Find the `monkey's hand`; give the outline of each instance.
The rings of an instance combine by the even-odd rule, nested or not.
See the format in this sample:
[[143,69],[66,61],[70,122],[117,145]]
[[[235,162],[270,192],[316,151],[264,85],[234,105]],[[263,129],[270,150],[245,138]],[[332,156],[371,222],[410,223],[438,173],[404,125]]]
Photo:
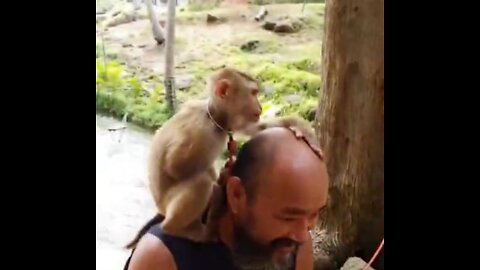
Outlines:
[[294,126],[289,126],[291,127],[288,127],[293,133],[297,139],[301,139],[305,141],[315,154],[322,159],[324,158],[324,155],[322,150],[317,146],[311,143],[311,142],[303,133],[299,128]]

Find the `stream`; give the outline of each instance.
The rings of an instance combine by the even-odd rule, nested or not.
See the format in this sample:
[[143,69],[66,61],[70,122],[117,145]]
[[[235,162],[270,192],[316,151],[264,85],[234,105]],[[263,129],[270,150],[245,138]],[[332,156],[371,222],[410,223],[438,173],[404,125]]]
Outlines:
[[96,270],[121,270],[130,252],[122,248],[134,237],[136,233],[155,213],[154,205],[147,184],[147,163],[148,149],[152,134],[132,125],[128,125],[124,130],[111,131],[107,129],[123,125],[120,121],[107,117],[97,115],[96,140]]

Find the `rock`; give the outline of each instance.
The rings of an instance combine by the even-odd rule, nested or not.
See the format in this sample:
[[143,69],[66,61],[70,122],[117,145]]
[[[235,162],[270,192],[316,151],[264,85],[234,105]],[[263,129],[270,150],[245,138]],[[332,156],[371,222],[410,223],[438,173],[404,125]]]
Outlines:
[[103,22],[103,26],[106,27],[112,27],[132,22],[136,19],[135,18],[133,15],[125,13],[121,13],[113,17],[110,17],[104,20]]
[[179,75],[181,76],[177,76],[176,80],[175,85],[178,90],[184,90],[189,89],[193,81],[194,77],[193,75]]
[[114,9],[107,13],[107,17],[103,22],[103,26],[106,27],[111,27],[131,22],[136,20],[136,15],[135,10],[133,5],[129,4],[125,5],[121,5],[117,7],[114,8]]
[[[344,264],[340,269],[341,270],[363,270],[363,268],[368,264],[360,258],[356,257],[350,257]],[[368,266],[367,270],[374,270],[373,268],[369,267]]]
[[267,14],[268,16],[268,11],[264,8],[266,7],[261,7],[261,8],[255,17],[255,21],[259,22],[259,21],[263,20],[266,16]]
[[256,40],[252,40],[254,41],[250,41],[242,45],[241,46],[241,50],[244,51],[252,51],[259,47],[260,41]]
[[220,20],[219,19],[219,18],[210,14],[207,14],[207,17],[206,22],[209,23],[214,23]]
[[274,29],[274,32],[281,33],[292,33],[297,32],[303,27],[303,23],[299,20],[297,19],[287,19],[279,22],[278,21]]
[[273,93],[274,91],[274,89],[272,85],[265,85],[264,88],[264,93],[267,95],[269,95]]
[[296,94],[290,94],[292,95],[288,95],[284,97],[287,103],[297,103],[301,100],[301,96]]
[[263,24],[262,28],[266,30],[273,31],[275,29],[276,23],[267,21]]
[[274,32],[279,33],[294,33],[295,31],[295,30],[291,23],[284,21],[285,22],[281,22],[277,24],[276,24],[273,30]]

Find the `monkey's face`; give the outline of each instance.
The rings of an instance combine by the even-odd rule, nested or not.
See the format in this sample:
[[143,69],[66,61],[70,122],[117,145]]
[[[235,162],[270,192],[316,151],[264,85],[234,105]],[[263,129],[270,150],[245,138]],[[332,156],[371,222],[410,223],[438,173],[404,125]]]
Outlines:
[[[229,128],[235,131],[244,129],[250,125],[259,121],[260,116],[262,112],[262,108],[258,99],[258,95],[260,86],[257,82],[241,78],[235,78],[237,79],[224,80],[217,84],[218,89],[217,93],[221,94],[221,99],[228,113],[228,118]],[[224,96],[220,93],[224,93]]]

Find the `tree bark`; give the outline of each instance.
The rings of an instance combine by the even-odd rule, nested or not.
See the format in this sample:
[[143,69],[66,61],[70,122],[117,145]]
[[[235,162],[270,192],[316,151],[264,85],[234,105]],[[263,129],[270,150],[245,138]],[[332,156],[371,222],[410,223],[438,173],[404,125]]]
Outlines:
[[[331,181],[329,202],[326,213],[320,225],[328,232],[330,242],[325,244],[325,248],[332,247],[333,256],[340,265],[349,256],[357,255],[368,262],[382,240],[384,233],[384,0],[326,0],[325,35],[323,49],[323,93],[320,98],[317,118],[319,122],[318,131],[325,155]],[[383,269],[383,249],[373,265],[375,269]]]
[[175,22],[176,4],[175,0],[168,0],[168,5],[167,30],[166,48],[165,75],[165,87],[166,95],[165,97],[171,114],[175,113],[175,107],[176,100],[175,93],[174,70],[174,54],[175,32]]
[[152,0],[146,0],[147,11],[149,16],[149,18],[152,28],[152,30],[154,38],[159,45],[163,44],[165,40],[164,34],[156,15],[156,12],[153,6]]

